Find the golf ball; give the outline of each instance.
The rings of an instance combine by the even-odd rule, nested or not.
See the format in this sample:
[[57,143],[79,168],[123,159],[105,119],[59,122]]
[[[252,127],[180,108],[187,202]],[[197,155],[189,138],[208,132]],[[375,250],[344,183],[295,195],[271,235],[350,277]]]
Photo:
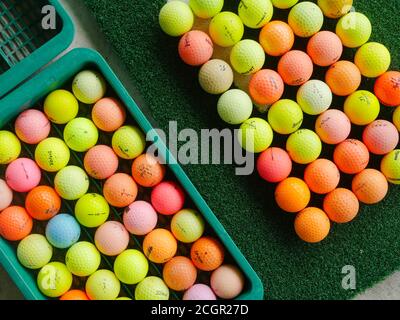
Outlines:
[[72,89],[74,94],[77,99],[85,104],[93,104],[103,98],[106,92],[106,83],[103,77],[99,72],[91,70],[85,70],[78,73],[73,80],[72,85]]
[[359,87],[361,83],[361,75],[360,71],[357,66],[353,63],[349,61],[339,61],[332,65],[326,73],[325,81],[328,85],[334,94],[340,96],[347,96],[351,94],[356,91]]
[[232,85],[233,81],[233,72],[229,64],[222,60],[218,59],[214,59],[205,63],[201,68],[199,72],[199,81],[200,85],[205,92],[212,94],[221,94],[229,90]]
[[108,146],[104,145],[97,145],[88,150],[84,158],[84,165],[85,169],[89,176],[96,179],[101,180],[106,179],[112,176],[117,170],[119,165],[119,161],[117,156],[114,152],[113,149]]
[[224,4],[224,0],[189,0],[189,5],[192,10],[196,16],[202,19],[208,19],[213,17],[219,13],[222,9]]
[[336,189],[339,184],[341,176],[339,170],[335,164],[331,161],[326,159],[317,159],[317,160],[308,165],[305,171],[304,176],[304,180],[307,184],[311,191],[318,194],[326,194]]
[[5,174],[6,180],[9,187],[13,190],[17,192],[28,192],[34,188],[39,185],[41,178],[41,173],[40,169],[34,161],[30,159],[26,158],[20,158],[15,160],[8,165]]
[[146,258],[143,253],[137,250],[130,249],[121,253],[116,259],[114,263],[114,271],[118,279],[123,283],[131,285],[136,284],[142,281],[147,275],[149,267],[148,262]]
[[226,299],[233,299],[237,297],[243,291],[245,283],[245,279],[241,271],[236,267],[232,265],[222,265],[212,273],[210,281],[212,289],[219,298]]
[[400,149],[399,151],[398,149],[393,151],[388,154],[382,159],[381,166],[381,170],[382,172],[386,177],[389,182],[393,184],[400,184]]
[[393,115],[393,122],[398,130],[399,132],[400,130],[400,107],[397,107]]
[[69,291],[72,285],[73,277],[72,275],[65,265],[65,264],[58,262],[51,262],[46,265],[42,267],[38,274],[37,279],[37,284],[40,291],[46,296],[53,298],[59,297],[63,295],[68,291]]
[[101,260],[100,254],[94,245],[90,242],[82,241],[83,242],[78,242],[69,248],[66,254],[66,265],[69,271],[73,274],[80,277],[86,277],[92,274],[99,268]]
[[336,19],[341,17],[347,13],[352,9],[353,1],[354,0],[318,0],[318,5],[322,10],[324,14],[324,15],[330,18]]
[[219,98],[217,106],[219,116],[220,116],[223,121],[229,124],[234,125],[240,124],[247,120],[251,116],[253,109],[253,104],[249,95],[245,92],[241,90],[237,89],[231,89],[226,92]]
[[56,172],[64,168],[68,163],[70,159],[70,151],[66,144],[61,139],[50,137],[40,142],[37,146],[35,150],[35,160],[39,167],[45,171],[52,172]]
[[339,144],[335,149],[334,154],[334,161],[335,163],[341,171],[347,174],[356,174],[360,172],[366,168],[369,162],[370,158],[368,149],[361,141],[353,139],[348,139]]
[[16,135],[15,135],[11,132],[3,130],[0,130],[0,165],[4,165],[10,163],[18,158],[21,152],[21,144]]
[[183,190],[177,183],[169,181],[164,181],[159,184],[152,190],[151,195],[151,202],[155,210],[160,213],[164,215],[172,215],[176,213],[183,208],[185,201],[185,194]]
[[275,183],[280,182],[287,178],[290,174],[292,170],[292,162],[288,154],[285,150],[278,148],[273,147],[268,149],[261,153],[257,161],[257,170],[259,174],[262,178],[268,182]]
[[217,299],[213,291],[209,286],[202,284],[196,284],[187,290],[183,296],[183,300],[192,300],[196,301],[205,300],[215,300]]
[[193,263],[189,258],[181,256],[177,256],[168,261],[164,266],[163,271],[163,279],[169,288],[175,291],[183,291],[188,289],[193,286],[196,281],[197,275],[197,270]]
[[53,253],[53,249],[52,247],[43,235],[37,234],[31,234],[19,242],[17,249],[17,256],[20,263],[25,267],[29,269],[39,269],[49,263],[52,257]]
[[387,106],[394,107],[400,105],[400,72],[396,71],[390,71],[385,73],[378,78],[375,83],[374,90],[375,95],[377,96],[381,103]]
[[9,207],[12,202],[13,198],[13,192],[4,180],[0,179],[0,212],[8,207]]
[[319,66],[326,67],[331,65],[338,61],[342,55],[343,51],[343,46],[339,37],[335,33],[328,31],[320,31],[313,36],[309,41],[307,47],[307,52],[315,64]]
[[316,243],[320,242],[325,239],[328,235],[330,230],[330,221],[328,217],[325,212],[320,209],[311,207],[305,209],[297,215],[294,223],[295,231],[299,238],[306,242],[311,243]]
[[360,126],[367,125],[371,123],[376,120],[380,112],[380,106],[379,101],[375,95],[368,91],[364,90],[359,90],[350,95],[345,101],[344,106],[344,111],[352,123]]
[[112,146],[116,154],[123,159],[131,160],[137,157],[142,154],[146,146],[146,140],[144,135],[142,131],[138,127],[132,126],[123,126],[115,132],[112,138]]
[[194,210],[190,209],[183,209],[173,216],[171,223],[171,230],[176,239],[181,242],[186,243],[192,243],[196,241],[203,235],[205,228],[205,222],[200,213]]
[[118,279],[112,271],[102,269],[95,272],[89,277],[86,283],[86,292],[90,300],[114,300],[118,297],[120,293],[121,285]]
[[136,158],[133,162],[132,167],[132,175],[136,183],[144,187],[153,187],[159,184],[164,178],[166,173],[166,169],[164,165],[160,163],[158,159],[150,154],[149,153],[145,153]]
[[222,47],[230,47],[234,45],[239,42],[242,38],[244,33],[244,26],[239,16],[231,12],[221,12],[213,17],[209,26],[209,33],[214,43]]
[[271,0],[273,5],[278,8],[281,9],[288,9],[297,4],[299,0]]
[[101,225],[109,218],[110,208],[105,198],[98,194],[92,193],[88,193],[80,198],[77,202],[75,206],[75,214],[76,218],[80,224],[86,227],[91,228],[99,227]]
[[240,127],[238,134],[238,140],[243,149],[249,152],[255,153],[259,153],[264,151],[269,148],[272,143],[273,139],[273,132],[271,127],[268,122],[263,119],[259,118],[250,118],[243,123]]
[[300,37],[306,38],[310,37],[318,32],[322,28],[324,20],[323,14],[320,8],[316,4],[309,1],[305,1],[297,4],[291,9],[289,14],[288,21],[289,25],[293,30],[296,35]]
[[339,110],[335,109],[331,109],[326,111],[319,116],[316,121],[315,127],[316,131],[320,138],[324,143],[335,145],[341,143],[349,137],[351,130],[351,123],[349,119],[346,114]]
[[370,205],[375,204],[380,202],[384,199],[388,192],[388,182],[386,178],[380,171],[373,169],[365,169],[359,173],[353,178],[352,185],[352,189],[354,193],[357,197],[360,202]]
[[136,201],[131,204],[125,211],[123,216],[123,220],[125,227],[130,233],[135,235],[142,236],[147,234],[151,232],[156,227],[158,219],[157,213],[154,209],[150,203],[143,201]]
[[281,77],[278,73],[273,70],[267,69],[262,69],[253,75],[250,81],[249,85],[249,89],[251,97],[257,104],[266,104],[270,105],[274,103],[279,100],[282,96],[284,92],[284,85],[283,81]]
[[271,21],[264,26],[260,33],[259,37],[259,41],[264,50],[268,55],[273,56],[281,56],[291,50],[294,44],[295,37],[293,31],[290,26],[286,23],[282,21]]
[[192,261],[197,268],[203,271],[212,271],[216,269],[221,266],[224,260],[225,254],[224,249],[221,243],[217,240],[213,238],[209,237],[202,237],[195,242],[192,246],[190,254]]
[[147,258],[151,261],[155,263],[161,264],[166,262],[173,258],[177,251],[177,241],[171,232],[165,229],[155,229],[145,236],[143,243],[143,250]]
[[88,192],[89,186],[89,179],[84,170],[79,167],[75,166],[67,166],[59,171],[56,175],[54,181],[55,188],[57,192],[63,199],[68,200],[76,200],[80,198]]
[[46,237],[50,244],[57,248],[61,249],[65,249],[70,247],[78,241],[80,237],[81,232],[80,225],[72,215],[68,214],[59,214],[52,218],[47,224],[45,233]]
[[385,120],[376,120],[366,127],[363,133],[363,141],[366,146],[371,153],[379,155],[384,155],[394,150],[397,146],[399,142],[399,134],[396,127],[390,122]]
[[169,300],[169,290],[167,286],[162,279],[152,276],[146,278],[138,284],[135,290],[135,300],[149,300],[153,301],[158,300]]
[[344,46],[351,48],[356,48],[361,46],[366,43],[369,39],[372,33],[372,26],[370,21],[367,16],[361,13],[357,12],[350,12],[343,16],[338,22],[336,26],[336,33],[341,40]]
[[44,111],[50,121],[57,124],[66,124],[77,116],[79,109],[79,104],[77,100],[74,95],[70,92],[65,90],[55,90],[49,94],[46,98],[44,102]]
[[268,121],[274,131],[280,134],[285,135],[290,134],[298,130],[301,126],[303,122],[303,113],[299,105],[295,101],[284,99],[274,103],[268,112]]
[[52,218],[60,211],[61,207],[61,200],[59,196],[55,190],[51,187],[47,186],[38,186],[30,191],[27,196],[25,200],[25,207],[28,212],[34,219],[42,221],[46,221]]
[[28,144],[37,144],[48,137],[50,133],[51,127],[50,122],[44,113],[38,110],[30,109],[25,111],[19,115],[15,122],[15,131],[19,139],[24,142]]
[[60,300],[66,301],[70,300],[74,301],[85,300],[89,300],[89,299],[85,292],[81,290],[70,290],[60,297]]
[[5,239],[11,241],[18,241],[24,238],[30,234],[32,230],[33,224],[32,218],[30,216],[24,208],[17,206],[11,206],[0,212],[0,235]]
[[170,36],[177,37],[182,35],[191,30],[193,26],[194,20],[194,16],[192,11],[189,6],[185,3],[181,1],[168,1],[162,8],[159,14],[159,23],[163,31]]
[[347,223],[353,220],[358,215],[360,205],[358,200],[355,194],[351,191],[347,189],[342,188],[338,188],[327,195],[324,200],[323,205],[324,210],[328,216],[331,221],[338,223]]
[[103,131],[108,132],[113,132],[120,128],[124,123],[126,119],[126,113],[124,108],[121,102],[114,98],[102,98],[95,104],[92,110],[92,117],[93,121],[98,128]]
[[318,115],[326,111],[331,106],[333,98],[332,92],[327,84],[319,80],[310,80],[304,84],[300,87],[297,93],[297,102],[302,109],[304,113],[311,115]]
[[129,233],[121,223],[114,221],[107,221],[97,229],[95,234],[94,241],[97,248],[100,252],[108,256],[114,256],[118,255],[128,248],[129,240],[130,240]]
[[232,49],[230,56],[230,61],[232,66],[234,70],[240,74],[246,75],[255,73],[260,70],[263,66],[265,61],[265,53],[263,49],[259,43],[253,40],[247,39],[238,42]]
[[275,190],[275,198],[276,202],[281,209],[286,212],[290,213],[294,213],[299,212],[306,208],[310,201],[311,197],[311,193],[309,188],[306,183],[302,179],[291,177],[286,179],[279,183]]
[[314,161],[319,158],[322,150],[322,144],[320,139],[318,135],[314,132],[310,130],[306,129],[301,129],[290,135],[287,141],[286,148],[292,160],[297,163],[302,164],[308,164]]
[[65,141],[69,148],[75,151],[80,152],[85,152],[91,148],[97,143],[98,139],[98,131],[96,127],[92,121],[88,119],[84,118],[75,118],[66,125],[63,136]]
[[239,16],[243,22],[246,26],[253,29],[257,29],[261,28],[272,19],[273,14],[274,10],[273,6],[270,0],[248,0],[244,1],[240,1],[238,9]]
[[104,185],[103,190],[103,194],[108,203],[112,206],[119,208],[127,207],[128,206],[135,201],[138,193],[138,189],[137,185],[132,177],[127,174],[123,173],[117,173],[112,176],[108,178]]
[[285,83],[291,86],[298,86],[303,84],[308,81],[311,77],[313,73],[313,63],[311,59],[305,52],[297,50],[292,50],[283,55],[278,64],[278,72],[282,78]]
[[187,64],[193,66],[200,66],[209,61],[212,56],[213,52],[213,43],[209,36],[204,32],[197,30],[192,30],[185,34],[180,40],[178,48],[179,54],[182,60]]
[[375,42],[370,42],[365,44],[357,50],[354,60],[362,75],[369,78],[375,78],[380,76],[386,72],[389,68],[391,63],[391,55],[388,49],[383,45],[379,43]]

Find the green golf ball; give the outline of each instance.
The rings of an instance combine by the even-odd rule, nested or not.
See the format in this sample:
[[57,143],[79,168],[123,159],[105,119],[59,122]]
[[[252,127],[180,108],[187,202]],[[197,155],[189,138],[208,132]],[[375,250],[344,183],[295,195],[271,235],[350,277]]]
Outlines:
[[62,140],[57,138],[52,137],[44,140],[40,142],[37,146],[35,150],[35,160],[39,167],[44,170],[48,172],[56,172],[66,167],[70,159],[70,151],[66,144]]
[[203,235],[205,227],[205,223],[203,218],[197,211],[190,209],[183,209],[173,216],[171,223],[171,230],[174,235],[176,239],[184,243],[192,243],[199,239]]
[[300,129],[288,137],[286,148],[290,156],[294,162],[301,164],[308,164],[318,159],[321,153],[322,149],[322,144],[320,139],[318,135],[314,132],[310,130],[306,129]]
[[300,128],[303,122],[303,112],[301,108],[295,101],[287,99],[282,99],[272,105],[268,112],[268,121],[274,131],[280,134],[285,135],[291,134],[296,131]]
[[98,194],[93,193],[89,193],[81,197],[77,202],[75,206],[75,214],[76,218],[80,224],[86,227],[90,228],[94,228],[99,226],[103,224],[108,219],[110,211],[109,205],[104,197]]
[[138,127],[132,126],[123,126],[115,132],[112,138],[112,146],[114,151],[117,155],[123,159],[129,160],[134,159],[143,153],[145,149],[146,145],[146,140],[144,135],[142,131]]
[[115,300],[119,295],[121,286],[119,281],[113,272],[106,270],[98,270],[91,275],[88,279],[86,283],[86,292],[88,296],[91,300]]
[[169,290],[167,286],[162,279],[153,276],[146,278],[138,284],[135,290],[135,300],[169,300]]
[[253,74],[260,70],[263,66],[265,61],[265,54],[264,50],[260,44],[256,41],[247,39],[238,42],[232,49],[230,56],[230,61],[233,68],[236,72],[240,74],[245,75]]
[[159,23],[162,30],[167,34],[171,36],[176,37],[180,36],[186,33],[192,29],[194,22],[194,16],[190,8],[187,4],[180,1],[170,1],[165,4],[160,11],[159,16]]
[[11,132],[2,130],[0,132],[0,165],[4,165],[10,163],[18,158],[21,152],[21,144],[19,140],[16,135]]
[[253,29],[257,29],[261,28],[270,21],[273,15],[274,9],[272,4],[270,0],[248,0],[244,1],[240,1],[238,10],[239,16],[243,22],[246,26]]
[[53,249],[52,247],[44,236],[39,234],[31,234],[25,238],[18,244],[17,251],[17,255],[18,259],[23,266],[30,269],[39,269],[48,264],[52,257],[53,253]]
[[97,128],[94,123],[90,120],[85,118],[76,118],[69,122],[65,127],[63,136],[66,143],[69,147],[71,149],[78,152],[85,152],[91,148],[96,145],[99,136]]
[[89,242],[82,241],[75,244],[70,248],[68,250],[66,254],[66,265],[69,271],[73,274],[80,277],[86,277],[92,274],[100,267],[101,257],[99,252],[93,244]]
[[268,122],[260,118],[250,118],[243,123],[240,128],[238,135],[239,142],[243,149],[253,153],[259,153],[264,151],[272,144],[273,138],[273,132],[271,127]]
[[361,13],[357,12],[350,12],[342,17],[338,22],[336,26],[336,33],[341,40],[344,46],[351,48],[356,48],[361,46],[366,43],[369,39],[372,33],[372,26],[370,21],[367,16]]
[[147,275],[149,267],[148,262],[146,258],[143,253],[137,250],[130,249],[121,253],[116,259],[114,263],[114,271],[118,279],[123,283],[132,285],[138,283],[144,279]]
[[45,295],[49,297],[54,298],[59,297],[66,293],[71,287],[73,279],[72,275],[65,265],[59,262],[51,262],[43,267],[39,272],[37,278],[37,282],[39,290]]
[[247,93],[241,90],[237,89],[231,89],[224,93],[219,99],[217,107],[219,115],[224,122],[234,125],[243,123],[245,121],[252,115],[253,105],[251,99]]
[[89,179],[87,175],[84,170],[79,167],[75,166],[67,166],[59,171],[55,177],[54,182],[55,188],[57,192],[63,199],[68,200],[76,200],[80,198],[85,195],[89,188]]

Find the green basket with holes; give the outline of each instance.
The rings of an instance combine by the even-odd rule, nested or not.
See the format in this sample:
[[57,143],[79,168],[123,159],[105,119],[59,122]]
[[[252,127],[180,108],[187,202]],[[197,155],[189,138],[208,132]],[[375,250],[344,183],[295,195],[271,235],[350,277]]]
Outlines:
[[[58,55],[69,46],[73,39],[74,29],[72,21],[60,3],[56,0],[0,0],[0,98],[5,95],[28,78]],[[47,23],[46,17],[48,13],[55,14],[55,29],[45,29],[41,26],[44,18]]]
[[[74,75],[83,70],[90,69],[99,71],[104,77],[108,83],[109,90],[106,94],[114,96],[121,100],[127,109],[130,116],[127,122],[139,126],[146,134],[154,128],[105,61],[98,52],[88,49],[75,49],[22,85],[0,101],[0,129],[12,130],[13,121],[18,114],[29,108],[41,106],[44,98],[52,91],[59,88],[65,88],[71,90],[71,82]],[[227,256],[226,263],[236,264],[244,274],[246,281],[245,289],[238,298],[244,300],[255,300],[263,298],[263,286],[259,278],[248,262],[237,247],[178,163],[168,164],[170,175],[177,180],[186,191],[191,207],[196,208],[200,211],[208,224],[208,233],[218,238],[223,243]],[[36,278],[37,272],[33,272],[26,269],[20,264],[16,256],[16,244],[0,239],[0,261],[11,277],[27,299],[45,299],[36,286]],[[173,157],[160,137],[156,133],[152,141],[157,147],[161,155],[170,161]],[[152,264],[150,268],[150,275],[161,275],[162,269],[161,265]],[[93,241],[93,231],[82,228],[83,240]],[[73,164],[82,166],[82,155],[72,153]],[[26,156],[32,157],[35,148],[24,145],[24,152]],[[103,256],[103,266],[112,270],[112,260]],[[73,203],[64,202],[63,209],[73,214]],[[133,287],[123,287],[124,295],[133,297]],[[101,193],[101,186],[99,182],[91,180],[91,186]],[[134,248],[140,248],[141,239],[131,238]],[[55,135],[62,135],[62,130],[55,125],[51,134]],[[52,184],[53,175],[46,175],[46,184]],[[179,293],[173,293],[171,299],[180,299]],[[113,212],[116,219],[121,218],[121,212]],[[4,168],[0,172],[0,176],[4,172]],[[86,106],[80,106],[84,110]]]

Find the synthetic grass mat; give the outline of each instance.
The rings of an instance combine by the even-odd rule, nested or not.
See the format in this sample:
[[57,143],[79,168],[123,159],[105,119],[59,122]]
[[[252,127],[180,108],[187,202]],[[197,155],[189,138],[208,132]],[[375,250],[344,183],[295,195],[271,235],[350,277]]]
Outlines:
[[[294,215],[285,213],[278,209],[273,198],[274,185],[263,182],[255,172],[252,176],[236,176],[234,165],[185,165],[184,169],[263,281],[266,299],[349,299],[380,281],[400,267],[400,209],[400,188],[392,186],[386,200],[376,206],[363,206],[359,216],[351,223],[344,225],[333,224],[329,237],[321,243],[312,245],[301,242],[295,234],[293,225]],[[83,0],[95,16],[102,30],[124,63],[133,81],[159,127],[167,131],[169,122],[177,120],[179,129],[192,128],[198,132],[203,128],[225,128],[216,111],[217,98],[202,92],[197,80],[198,68],[187,67],[179,58],[177,52],[178,39],[169,37],[162,32],[158,24],[158,14],[164,0]],[[400,11],[400,0],[355,0],[356,10],[364,13],[370,18],[373,25],[373,34],[371,40],[385,44],[392,53],[392,69],[400,69],[400,21],[398,15]],[[357,290],[343,290],[342,285],[342,268],[347,265],[355,266],[357,274]],[[224,10],[237,11],[238,1],[226,0]],[[275,10],[274,19],[281,18],[287,22],[288,11]],[[381,119],[391,117],[392,108],[382,107]],[[303,127],[313,128],[315,117],[307,116]],[[324,29],[334,30],[335,20],[325,19]],[[333,148],[324,144],[324,156],[331,160]],[[277,59],[267,57],[266,67],[276,68]],[[373,81],[364,79],[361,89],[372,89]],[[245,38],[257,38],[258,32],[246,29]],[[326,69],[315,70],[313,78],[322,79]],[[295,98],[295,89],[286,89],[284,97]],[[341,109],[344,99],[335,98],[333,107]],[[355,51],[346,49],[343,57],[352,60]],[[351,177],[343,177],[341,186],[350,187]],[[297,39],[294,47],[304,49],[306,41]],[[285,137],[276,137],[275,145],[284,146]],[[374,157],[369,167],[378,167],[380,158]],[[361,127],[352,131],[352,137],[360,138]],[[314,196],[313,205],[320,206],[322,198]],[[295,170],[296,175],[301,175],[305,167],[297,166]],[[254,115],[266,118],[255,111]]]

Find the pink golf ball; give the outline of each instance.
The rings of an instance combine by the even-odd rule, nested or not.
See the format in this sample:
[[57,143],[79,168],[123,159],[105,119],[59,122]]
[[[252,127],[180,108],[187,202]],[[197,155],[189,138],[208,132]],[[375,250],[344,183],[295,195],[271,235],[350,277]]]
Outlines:
[[51,129],[51,125],[49,120],[44,113],[38,110],[33,109],[29,109],[21,113],[16,120],[15,125],[15,131],[20,140],[28,144],[37,144],[48,137]]
[[149,233],[157,226],[158,216],[152,205],[150,203],[143,201],[135,201],[128,207],[126,209],[123,216],[123,221],[126,229],[132,234],[140,236],[145,235]]
[[8,165],[7,169],[5,174],[7,183],[10,188],[17,192],[22,192],[20,193],[28,192],[34,188],[39,185],[41,178],[41,173],[40,169],[34,161],[30,159],[26,158],[19,158]]
[[114,175],[117,170],[119,165],[119,161],[117,155],[114,153],[113,149],[108,146],[104,145],[98,145],[91,148],[86,154],[84,158],[84,166],[87,173],[92,177],[100,180],[107,179],[113,175]]
[[261,153],[257,161],[257,169],[260,176],[265,180],[269,182],[274,183],[280,182],[289,177],[292,170],[292,163],[291,159],[289,155],[285,150],[279,148],[270,148]]
[[370,124],[366,127],[363,133],[363,141],[366,146],[371,153],[379,155],[384,155],[389,153],[394,150],[397,146],[399,142],[399,134],[396,127],[390,122],[385,120],[376,120]]
[[317,119],[315,127],[317,133],[323,142],[334,145],[338,144],[346,140],[349,136],[351,132],[351,123],[349,119],[346,114],[339,110],[334,109],[330,109],[321,114]]
[[156,211],[162,214],[167,215],[172,215],[176,213],[183,208],[185,201],[185,195],[181,187],[177,183],[169,181],[165,181],[157,185],[153,190],[151,194],[151,202]]
[[202,284],[195,284],[190,288],[186,291],[183,297],[183,300],[197,300],[195,301],[204,300],[217,300],[216,296],[210,287],[206,285]]
[[4,180],[0,179],[0,212],[5,209],[9,207],[12,202],[13,198],[13,192]]
[[237,297],[242,291],[244,287],[245,281],[244,277],[240,270],[236,267],[231,265],[222,265],[212,273],[211,278],[211,287],[215,293],[219,298],[226,299],[232,299]]
[[94,241],[96,246],[100,252],[108,256],[114,256],[118,255],[127,249],[129,243],[130,237],[128,232],[122,224],[118,222],[114,221],[107,221],[96,230]]

